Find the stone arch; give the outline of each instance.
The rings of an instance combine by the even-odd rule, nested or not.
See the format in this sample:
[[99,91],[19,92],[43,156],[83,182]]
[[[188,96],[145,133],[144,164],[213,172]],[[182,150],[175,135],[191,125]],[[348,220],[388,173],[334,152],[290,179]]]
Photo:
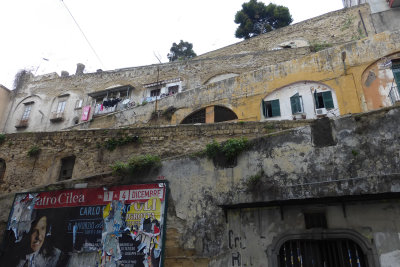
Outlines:
[[366,111],[378,109],[384,107],[390,106],[399,101],[400,101],[400,91],[397,84],[397,90],[392,88],[396,87],[396,83],[394,79],[394,74],[392,68],[393,62],[400,62],[399,52],[397,52],[386,56],[374,62],[367,67],[366,67],[361,76],[361,83],[363,90],[364,99],[366,108]]
[[235,73],[222,73],[215,75],[211,77],[203,83],[206,85],[224,80],[235,77],[239,76],[239,74]]
[[14,109],[14,113],[16,112],[21,105],[22,104],[27,102],[31,102],[26,100],[28,100],[33,99],[30,101],[34,101],[37,97],[41,102],[42,98],[40,96],[33,94],[35,95],[31,95],[27,97],[26,97],[19,101]]
[[6,163],[4,159],[0,158],[0,182],[1,184],[4,180],[6,169]]
[[337,98],[335,90],[326,84],[315,81],[306,80],[302,81],[299,81],[282,86],[267,94],[262,100],[260,104],[261,120],[281,120],[304,119],[315,119],[324,116],[332,117],[339,116],[340,112]]
[[226,107],[219,105],[214,105],[212,106],[208,106],[197,110],[191,113],[187,116],[181,121],[181,124],[208,123],[221,122],[226,121],[230,121],[238,119],[237,115],[230,109]]
[[268,247],[267,251],[269,262],[269,266],[279,266],[278,261],[278,255],[281,248],[284,243],[291,240],[338,240],[342,239],[346,240],[350,240],[359,246],[363,252],[367,261],[367,267],[376,267],[380,266],[377,252],[374,246],[371,246],[371,242],[367,239],[354,230],[346,229],[313,229],[304,231],[300,230],[295,230],[287,232],[273,239],[272,244]]

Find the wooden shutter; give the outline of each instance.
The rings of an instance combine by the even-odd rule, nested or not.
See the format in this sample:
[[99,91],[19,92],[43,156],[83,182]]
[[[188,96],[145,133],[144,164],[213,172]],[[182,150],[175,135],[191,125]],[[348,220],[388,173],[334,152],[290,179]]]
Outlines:
[[293,114],[295,114],[301,112],[301,107],[299,93],[297,93],[291,97],[290,98],[292,113]]
[[264,117],[267,117],[267,106],[265,101],[263,99],[262,102],[262,110]]
[[392,66],[392,70],[397,88],[400,94],[400,64],[395,64],[393,65]]
[[280,106],[279,99],[275,100],[272,100],[271,103],[271,108],[272,112],[271,112],[272,114],[271,115],[272,117],[277,116],[281,116],[280,110]]
[[331,91],[325,91],[327,92],[322,92],[323,102],[324,102],[324,106],[326,109],[330,109],[334,108],[334,105]]

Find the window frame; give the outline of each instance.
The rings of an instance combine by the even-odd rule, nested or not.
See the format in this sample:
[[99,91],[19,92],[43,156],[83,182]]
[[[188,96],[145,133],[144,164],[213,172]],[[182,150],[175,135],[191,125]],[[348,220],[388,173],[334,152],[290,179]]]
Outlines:
[[392,88],[394,83],[397,87],[397,88],[400,95],[400,62],[398,61],[392,61],[392,65],[391,68],[393,76],[393,81],[392,86]]
[[[150,90],[150,97],[157,97],[161,95],[161,88],[157,88],[159,89],[154,89]],[[153,92],[156,92],[156,94],[153,94]]]
[[[275,99],[271,100],[266,100],[268,101],[262,100],[262,111],[265,118],[267,118],[280,117],[281,115],[280,107],[280,103],[279,99]],[[270,112],[271,114],[268,113]]]
[[21,121],[25,121],[29,120],[30,115],[32,108],[32,104],[26,104],[24,110],[23,115],[22,113]]
[[55,113],[58,114],[62,114],[65,110],[65,108],[67,100],[59,100],[58,105],[57,103],[57,108]]
[[[328,110],[333,109],[335,108],[332,91],[330,90],[326,91],[323,91],[319,92],[315,91],[314,93],[315,107],[316,109],[320,109],[324,108]],[[322,98],[322,103],[320,102],[319,98]]]
[[[292,115],[301,114],[305,113],[304,112],[304,105],[302,97],[299,93],[297,93],[290,97],[290,103],[291,107]],[[296,110],[293,109],[294,105],[296,105]]]

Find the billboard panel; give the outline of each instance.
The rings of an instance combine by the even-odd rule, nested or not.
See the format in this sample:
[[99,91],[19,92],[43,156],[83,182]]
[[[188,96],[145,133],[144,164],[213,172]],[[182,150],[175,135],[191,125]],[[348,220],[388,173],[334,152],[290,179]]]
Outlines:
[[150,184],[129,185],[107,188],[94,188],[17,194],[14,201],[8,224],[4,241],[4,247],[0,262],[0,266],[18,267],[29,266],[41,267],[64,266],[161,266],[165,225],[167,184],[163,182]]

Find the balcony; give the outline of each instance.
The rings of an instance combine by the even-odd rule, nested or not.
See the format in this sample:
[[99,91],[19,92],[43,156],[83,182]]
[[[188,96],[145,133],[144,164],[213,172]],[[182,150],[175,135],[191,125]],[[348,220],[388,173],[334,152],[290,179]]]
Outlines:
[[50,121],[53,122],[59,122],[64,120],[64,113],[62,112],[56,113],[58,112],[52,112],[50,117]]
[[15,128],[20,129],[28,127],[28,119],[21,119],[15,126]]

